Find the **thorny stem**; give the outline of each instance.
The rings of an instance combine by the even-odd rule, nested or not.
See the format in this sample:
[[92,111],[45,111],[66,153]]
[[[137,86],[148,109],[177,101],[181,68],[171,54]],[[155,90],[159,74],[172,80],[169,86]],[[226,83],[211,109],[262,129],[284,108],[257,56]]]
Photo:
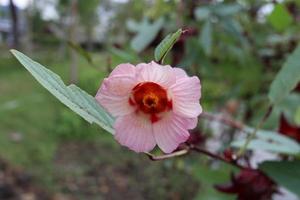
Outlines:
[[251,141],[252,140],[256,137],[257,132],[262,126],[263,125],[270,115],[272,111],[272,105],[270,105],[267,110],[267,111],[263,117],[257,125],[254,130],[247,138],[244,144],[239,150],[237,154],[238,157],[241,157],[244,153],[247,147]]

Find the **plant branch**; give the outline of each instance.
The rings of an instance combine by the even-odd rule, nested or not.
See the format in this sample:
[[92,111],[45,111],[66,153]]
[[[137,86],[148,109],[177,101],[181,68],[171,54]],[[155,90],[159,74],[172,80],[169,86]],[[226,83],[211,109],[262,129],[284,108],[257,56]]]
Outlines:
[[[185,144],[182,150],[179,150],[169,154],[159,155],[154,155],[150,153],[145,153],[151,160],[156,161],[168,159],[175,157],[181,156],[187,154],[191,151],[197,152],[203,154],[207,156],[221,161],[242,169],[244,168],[243,166],[237,163],[237,159],[229,160],[224,157],[201,148],[191,144]],[[218,121],[224,124],[239,130],[245,132],[243,123],[239,121],[237,121],[231,118],[212,114],[213,113],[203,112],[200,116],[200,117],[213,121]],[[255,137],[258,130],[268,118],[272,110],[272,106],[269,106],[269,107],[266,113],[260,122],[255,129],[252,134],[250,134],[242,148],[239,150],[237,158],[239,158],[244,152],[251,140]]]
[[267,110],[265,114],[258,124],[257,125],[254,130],[247,138],[243,146],[239,149],[238,154],[237,152],[238,157],[241,157],[244,153],[247,147],[251,141],[252,140],[256,137],[257,132],[262,126],[263,125],[270,115],[272,111],[272,105],[270,105]]
[[244,167],[236,162],[238,161],[236,160],[229,160],[217,154],[215,154],[206,150],[201,148],[194,145],[189,145],[189,149],[199,153],[201,153],[208,156],[209,157],[219,160],[228,164],[232,165],[241,169],[245,168]]
[[200,115],[200,119],[202,116],[202,118],[206,118],[206,119],[214,121],[218,121],[222,123],[232,127],[238,129],[242,131],[244,131],[244,124],[242,122],[234,120],[230,118],[222,116],[211,114],[213,113],[204,112]]
[[189,149],[185,149],[177,151],[176,151],[172,153],[168,154],[161,155],[157,156],[147,152],[144,153],[149,157],[150,160],[155,161],[163,160],[175,157],[181,156],[187,154],[189,151]]
[[244,168],[244,167],[238,164],[237,161],[238,160],[229,160],[217,154],[215,154],[206,150],[191,144],[185,144],[182,150],[179,150],[169,154],[161,155],[157,156],[147,152],[145,153],[149,158],[150,160],[155,161],[164,160],[180,156],[187,154],[191,151],[195,151],[195,152],[203,154],[207,156],[221,161],[242,169]]

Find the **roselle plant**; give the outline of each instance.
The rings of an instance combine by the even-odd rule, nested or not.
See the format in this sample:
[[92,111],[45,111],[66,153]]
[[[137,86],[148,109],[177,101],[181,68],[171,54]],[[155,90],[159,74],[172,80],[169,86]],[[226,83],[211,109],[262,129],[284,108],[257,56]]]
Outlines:
[[[144,153],[152,160],[157,161],[185,155],[191,152],[202,154],[229,164],[237,168],[241,172],[232,175],[231,183],[227,185],[219,185],[215,187],[221,192],[237,194],[238,199],[253,199],[262,200],[271,199],[274,193],[279,193],[279,187],[283,186],[299,196],[300,166],[299,156],[300,152],[300,146],[298,142],[286,136],[270,130],[262,130],[261,128],[272,112],[291,91],[296,87],[300,80],[300,46],[298,46],[288,58],[273,81],[268,92],[269,106],[255,128],[250,127],[241,122],[223,117],[217,116],[202,110],[200,103],[201,87],[199,78],[195,76],[190,77],[183,69],[169,66],[164,64],[164,59],[175,43],[187,31],[179,30],[167,36],[155,49],[154,60],[149,63],[140,63],[136,65],[127,63],[118,65],[103,82],[95,97],[90,95],[75,85],[66,86],[58,75],[16,50],[10,50],[13,54],[28,71],[35,77],[37,81],[59,100],[73,111],[90,123],[95,123],[113,135],[119,143],[138,153]],[[232,141],[230,149],[226,149],[222,155],[214,153],[208,149],[201,148],[197,143],[203,139],[195,139],[194,135],[190,136],[189,130],[194,129],[197,125],[199,114],[202,120],[218,121],[238,130],[245,135],[244,139]],[[255,168],[249,164],[247,150],[264,150],[276,153],[279,157],[279,161],[268,161]],[[155,155],[150,152],[157,146],[166,154]]]

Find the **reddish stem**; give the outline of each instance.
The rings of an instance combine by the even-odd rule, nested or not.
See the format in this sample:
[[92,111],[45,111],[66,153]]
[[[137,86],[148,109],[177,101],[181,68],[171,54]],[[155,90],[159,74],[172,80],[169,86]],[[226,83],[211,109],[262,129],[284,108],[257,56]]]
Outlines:
[[221,161],[234,166],[239,168],[241,169],[245,168],[242,165],[238,164],[236,160],[229,160],[217,154],[215,154],[199,147],[193,145],[189,145],[189,149],[194,151],[200,153],[204,154],[210,157]]

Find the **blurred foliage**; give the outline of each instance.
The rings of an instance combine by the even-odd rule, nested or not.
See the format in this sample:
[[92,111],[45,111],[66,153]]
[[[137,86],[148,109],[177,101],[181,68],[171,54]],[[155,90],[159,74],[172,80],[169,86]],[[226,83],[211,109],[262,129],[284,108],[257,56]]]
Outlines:
[[274,161],[267,161],[263,163],[260,165],[260,169],[264,170],[266,173],[276,181],[297,194],[300,197],[300,193],[297,186],[299,181],[298,179],[300,175],[300,168],[299,170],[300,160],[295,160],[297,161],[280,161],[282,162]]
[[142,22],[140,23],[139,23],[132,21],[128,21],[128,26],[129,30],[134,31],[132,32],[137,32],[135,37],[132,39],[131,44],[132,49],[134,50],[138,53],[144,50],[155,38],[162,27],[164,22],[162,18],[157,19],[156,21],[151,24],[147,18],[144,18]]
[[283,31],[287,28],[289,27],[293,20],[290,14],[285,6],[286,5],[281,4],[277,4],[272,12],[268,17],[268,19],[272,26],[279,31]]

